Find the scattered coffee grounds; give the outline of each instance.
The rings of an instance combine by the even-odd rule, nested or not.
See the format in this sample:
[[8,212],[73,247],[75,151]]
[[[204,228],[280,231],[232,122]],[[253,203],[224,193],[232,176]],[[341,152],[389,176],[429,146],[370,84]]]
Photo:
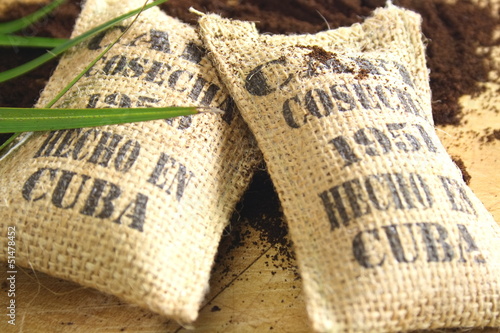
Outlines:
[[216,312],[221,311],[221,308],[218,306],[216,305],[211,308],[211,312]]
[[[295,255],[293,251],[293,245],[288,235],[288,228],[284,219],[280,203],[268,173],[262,170],[255,173],[253,180],[248,190],[236,208],[239,214],[247,218],[250,226],[259,232],[259,239],[261,244],[270,244],[276,247],[278,253],[274,256],[269,257],[274,268],[289,269],[293,270],[296,278],[299,278],[298,268],[294,263]],[[265,200],[261,199],[265,196]]]
[[[275,192],[270,178],[267,172],[262,171],[258,171],[255,175],[251,184],[242,201],[238,204],[237,208],[238,214],[248,218],[251,226],[262,233],[261,240],[273,244],[279,243],[284,246],[288,242],[284,239],[287,233],[286,224],[282,223],[282,213],[279,200]],[[272,193],[272,195],[267,196],[266,200],[262,200],[262,193]],[[267,223],[255,223],[263,218]]]
[[[271,246],[275,247],[277,253],[273,256],[266,254],[268,260],[267,265],[277,269],[288,270],[293,272],[295,279],[300,279],[297,265],[295,263],[295,255],[293,251],[293,245],[289,237],[287,224],[284,219],[280,203],[269,175],[265,170],[265,164],[261,169],[255,172],[252,181],[244,195],[236,207],[235,211],[232,216],[230,225],[226,229],[219,248],[220,255],[216,258],[217,265],[222,265],[227,267],[222,271],[229,271],[229,266],[234,258],[230,254],[233,249],[247,246],[258,247],[262,249]],[[252,231],[257,232],[257,238],[253,235]],[[258,238],[258,242],[254,240]]]
[[470,174],[469,174],[463,161],[459,156],[451,156],[453,161],[457,166],[460,170],[462,174],[462,177],[466,184],[469,185],[470,183],[471,178],[472,178]]
[[481,142],[490,143],[495,141],[496,140],[500,140],[500,129],[494,129],[488,128],[487,130],[486,128],[486,133],[480,138]]

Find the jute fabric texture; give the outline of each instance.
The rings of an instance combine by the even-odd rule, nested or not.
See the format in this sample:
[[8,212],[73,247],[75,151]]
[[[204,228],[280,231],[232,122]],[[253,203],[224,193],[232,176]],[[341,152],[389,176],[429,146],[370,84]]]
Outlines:
[[[237,202],[249,183],[255,165],[261,161],[261,155],[251,134],[236,109],[233,101],[219,81],[194,28],[166,15],[156,7],[142,13],[131,29],[63,98],[55,107],[100,108],[104,107],[209,106],[223,109],[225,114],[204,114],[167,120],[45,133],[38,134],[0,164],[0,229],[3,236],[10,225],[15,227],[17,240],[16,259],[18,264],[92,287],[185,323],[193,322],[208,287],[209,276],[220,238]],[[108,45],[117,38],[131,21],[131,19],[69,51],[62,59],[41,96],[37,106],[43,106]],[[74,36],[144,4],[143,0],[87,0],[74,30]],[[0,239],[1,248],[6,249],[6,236]],[[3,251],[0,260],[7,260]]]
[[450,159],[435,133],[431,113],[431,96],[419,15],[389,4],[384,8],[378,9],[361,24],[311,35],[260,35],[253,23],[230,20],[211,14],[200,17],[200,33],[216,67],[256,138],[281,201],[295,247],[303,280],[308,312],[316,330],[322,332],[355,332],[396,331],[448,327],[500,326],[500,230],[493,218],[463,181],[460,171]]

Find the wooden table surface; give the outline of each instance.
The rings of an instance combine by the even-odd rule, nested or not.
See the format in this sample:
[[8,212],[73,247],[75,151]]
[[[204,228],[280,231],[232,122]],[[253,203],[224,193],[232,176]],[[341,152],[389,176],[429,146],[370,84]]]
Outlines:
[[[285,255],[283,245],[269,242],[260,228],[253,228],[260,222],[241,219],[232,225],[243,236],[239,246],[234,246],[234,241],[230,235],[223,238],[211,280],[211,289],[200,311],[199,319],[194,323],[194,332],[310,332],[301,284],[293,257]],[[115,297],[25,268],[19,267],[16,279],[16,300],[17,306],[16,327],[9,326],[4,313],[6,304],[7,274],[4,268],[0,271],[1,291],[0,332],[181,332],[187,330],[173,321],[151,312],[123,302]],[[472,178],[470,186],[492,214],[500,222],[500,133],[494,136],[494,130],[500,131],[500,79],[493,75],[484,93],[474,98],[464,96],[461,101],[464,107],[464,125],[458,126],[437,127],[438,134],[451,155],[460,156]],[[497,328],[485,328],[466,332],[500,332]],[[494,59],[500,59],[500,51],[494,55]],[[277,259],[280,263],[274,267]]]

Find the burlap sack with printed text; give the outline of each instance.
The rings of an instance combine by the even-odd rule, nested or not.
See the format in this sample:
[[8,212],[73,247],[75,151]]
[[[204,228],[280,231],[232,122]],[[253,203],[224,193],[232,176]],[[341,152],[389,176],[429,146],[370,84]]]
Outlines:
[[[194,28],[168,16],[156,7],[143,13],[122,40],[77,83],[56,106],[65,107],[214,106],[226,111],[224,115],[206,114],[160,121],[44,133],[37,135],[0,163],[0,228],[2,236],[10,225],[17,228],[17,263],[109,293],[185,323],[194,321],[208,286],[209,276],[220,238],[237,201],[246,187],[260,156],[250,132],[235,108],[234,103],[220,83]],[[38,105],[43,106],[111,42],[123,31],[130,20],[73,49],[62,59],[41,97]],[[77,35],[120,14],[142,7],[144,0],[87,0],[73,34]],[[0,241],[5,249],[6,236]],[[0,259],[7,260],[3,251]]]
[[430,90],[418,14],[389,5],[377,10],[364,23],[310,35],[275,36],[259,35],[253,23],[227,20],[215,15],[202,16],[200,23],[202,37],[225,83],[258,141],[282,204],[296,250],[303,279],[308,311],[316,330],[324,332],[394,331],[446,327],[500,326],[500,229],[491,216],[463,181],[460,172],[448,156],[435,133],[431,116]]

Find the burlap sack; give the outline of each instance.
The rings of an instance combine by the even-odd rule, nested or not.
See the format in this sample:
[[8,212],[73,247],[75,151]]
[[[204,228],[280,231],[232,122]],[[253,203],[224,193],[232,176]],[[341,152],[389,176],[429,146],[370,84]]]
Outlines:
[[460,172],[446,153],[434,131],[431,115],[431,99],[419,15],[390,5],[377,10],[364,23],[311,35],[276,36],[259,35],[253,23],[227,20],[215,15],[205,15],[200,20],[201,34],[223,80],[256,137],[279,195],[295,246],[303,279],[308,311],[316,330],[328,332],[393,331],[446,327],[500,326],[500,229],[491,216],[463,181]]
[[[168,16],[156,7],[143,13],[125,37],[58,103],[56,107],[112,107],[208,105],[226,110],[224,115],[206,114],[169,120],[44,133],[37,135],[0,163],[0,213],[1,247],[6,250],[6,233],[9,226],[17,227],[17,263],[109,293],[185,323],[194,321],[208,286],[209,275],[220,238],[235,205],[248,183],[260,155],[250,132],[236,111],[234,103],[220,83],[194,28]],[[130,20],[70,51],[61,61],[37,104],[43,106],[119,34]],[[120,14],[142,6],[144,0],[87,0],[73,34],[77,35]],[[6,261],[6,253],[2,251],[0,259]]]

